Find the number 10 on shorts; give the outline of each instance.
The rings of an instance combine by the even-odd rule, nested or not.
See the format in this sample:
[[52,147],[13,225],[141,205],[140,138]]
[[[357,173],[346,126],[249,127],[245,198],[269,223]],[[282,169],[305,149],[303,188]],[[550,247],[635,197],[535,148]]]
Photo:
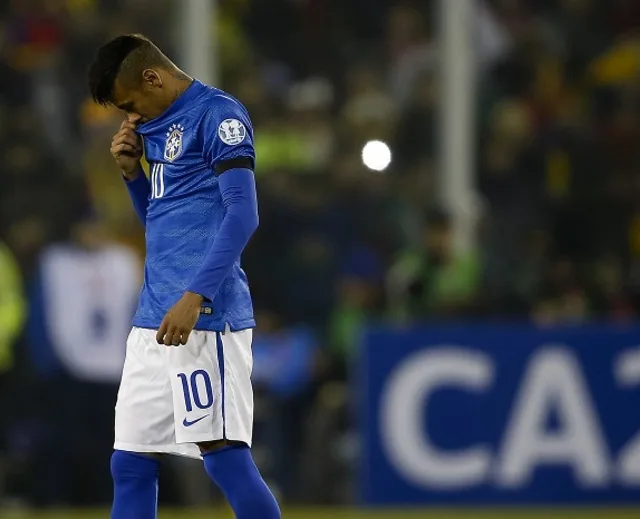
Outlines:
[[196,370],[189,376],[185,373],[178,373],[177,377],[181,380],[185,402],[186,411],[191,412],[195,407],[202,410],[207,409],[213,405],[213,392],[211,379],[207,371],[203,370]]

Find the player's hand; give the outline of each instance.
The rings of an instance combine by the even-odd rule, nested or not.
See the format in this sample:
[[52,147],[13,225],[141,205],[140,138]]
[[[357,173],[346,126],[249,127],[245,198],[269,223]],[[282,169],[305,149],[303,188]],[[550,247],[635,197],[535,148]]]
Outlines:
[[142,170],[140,162],[143,152],[142,138],[135,132],[139,117],[134,115],[122,123],[118,132],[113,138],[110,151],[120,169],[128,180],[132,180],[136,178]]
[[199,317],[203,298],[201,295],[190,292],[185,292],[181,299],[168,311],[163,320],[157,333],[156,339],[159,344],[179,346],[186,344],[193,329]]

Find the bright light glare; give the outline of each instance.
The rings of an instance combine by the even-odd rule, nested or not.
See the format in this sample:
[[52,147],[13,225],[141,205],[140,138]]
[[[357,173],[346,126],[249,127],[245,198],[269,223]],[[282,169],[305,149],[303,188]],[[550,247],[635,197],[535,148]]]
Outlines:
[[362,160],[365,166],[370,169],[376,171],[383,171],[388,167],[391,162],[391,150],[387,144],[378,140],[372,140],[365,144],[362,150]]

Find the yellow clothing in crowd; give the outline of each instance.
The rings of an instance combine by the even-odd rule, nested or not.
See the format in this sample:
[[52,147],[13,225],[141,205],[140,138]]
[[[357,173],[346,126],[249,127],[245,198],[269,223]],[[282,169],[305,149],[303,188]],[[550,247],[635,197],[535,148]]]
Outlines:
[[2,333],[0,337],[0,373],[9,370],[13,363],[13,344],[22,330],[26,315],[26,304],[20,270],[13,255],[7,246],[0,242],[0,329]]

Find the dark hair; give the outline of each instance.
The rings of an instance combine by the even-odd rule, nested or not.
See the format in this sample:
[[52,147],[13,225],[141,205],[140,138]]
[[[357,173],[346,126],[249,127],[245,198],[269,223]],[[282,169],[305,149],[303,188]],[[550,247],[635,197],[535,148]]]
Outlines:
[[116,79],[119,75],[127,76],[124,78],[131,82],[139,80],[141,72],[146,68],[155,66],[172,67],[172,63],[160,50],[156,45],[143,35],[135,34],[119,36],[100,47],[90,68],[88,75],[90,92],[95,102],[106,106],[113,101],[113,92]]

